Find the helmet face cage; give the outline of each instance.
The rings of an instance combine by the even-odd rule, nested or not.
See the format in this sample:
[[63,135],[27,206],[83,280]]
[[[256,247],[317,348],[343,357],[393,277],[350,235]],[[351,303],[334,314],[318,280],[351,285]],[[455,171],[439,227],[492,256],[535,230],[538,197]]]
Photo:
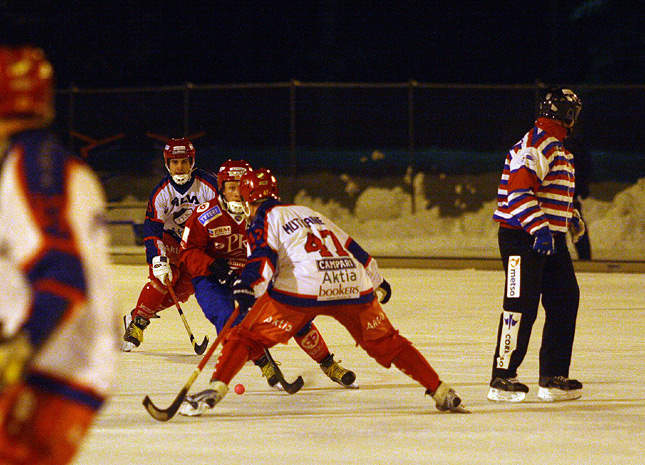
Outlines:
[[247,215],[249,214],[251,204],[257,201],[268,198],[273,198],[279,200],[277,181],[269,169],[263,168],[258,170],[248,172],[240,179],[239,190]]
[[250,164],[242,160],[233,160],[229,159],[220,166],[217,176],[217,181],[220,201],[225,208],[232,214],[236,215],[244,213],[243,203],[239,201],[227,201],[227,200],[224,194],[224,186],[227,181],[240,181],[241,177],[247,172],[252,170]]
[[571,127],[575,124],[582,107],[582,103],[578,97],[571,89],[560,87],[546,89],[539,106],[538,117],[544,117],[564,122]]
[[53,77],[53,68],[46,58],[44,52],[40,49],[29,46],[21,47],[0,47],[0,118],[26,118],[33,117],[42,118],[49,121],[54,118]]
[[179,159],[188,158],[190,161],[190,172],[187,174],[171,175],[174,181],[178,184],[184,184],[191,179],[195,163],[195,149],[192,143],[187,138],[181,138],[177,139],[170,139],[165,146],[163,153],[165,165],[170,174],[169,159]]

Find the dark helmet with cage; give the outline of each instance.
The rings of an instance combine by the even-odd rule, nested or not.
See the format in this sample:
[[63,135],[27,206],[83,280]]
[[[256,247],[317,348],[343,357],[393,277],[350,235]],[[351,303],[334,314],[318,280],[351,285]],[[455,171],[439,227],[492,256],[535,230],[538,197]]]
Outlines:
[[[195,149],[192,143],[187,138],[173,138],[168,141],[164,148],[163,154],[166,168],[171,175],[174,182],[181,185],[187,183],[191,178],[195,163]],[[174,159],[182,159],[184,158],[188,158],[190,162],[190,172],[186,174],[182,174],[172,175],[169,165],[169,160]]]
[[220,166],[217,175],[217,180],[220,202],[230,213],[235,215],[242,214],[244,211],[242,202],[238,201],[228,201],[224,193],[225,183],[231,181],[235,181],[239,182],[242,176],[246,173],[252,170],[252,168],[250,164],[243,160],[233,160],[229,159]]
[[250,212],[249,204],[265,199],[271,198],[279,200],[277,181],[274,175],[267,168],[262,168],[257,170],[248,171],[240,178],[239,190],[244,206],[245,212],[248,216]]
[[0,46],[0,119],[35,119],[44,124],[50,123],[53,119],[55,114],[53,89],[54,85],[53,69],[42,50],[31,46],[24,46],[14,47]]
[[538,113],[538,117],[544,117],[555,120],[561,121],[567,129],[571,129],[576,123],[582,107],[581,101],[575,93],[571,89],[564,87],[551,87],[544,90],[539,106]]

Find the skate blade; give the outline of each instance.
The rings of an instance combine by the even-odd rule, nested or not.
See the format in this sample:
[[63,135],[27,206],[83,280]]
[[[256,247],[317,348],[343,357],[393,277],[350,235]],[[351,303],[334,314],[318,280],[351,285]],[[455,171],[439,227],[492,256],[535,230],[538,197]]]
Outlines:
[[352,382],[352,383],[348,385],[344,384],[340,381],[332,380],[333,381],[340,385],[342,387],[348,389],[359,389],[359,385],[355,382]]
[[447,411],[447,413],[470,414],[472,412],[463,406],[460,403],[460,405],[453,409]]
[[526,393],[514,391],[514,392],[500,390],[495,388],[491,388],[487,396],[487,399],[494,402],[507,402],[516,403],[521,402],[526,398]]
[[132,342],[123,341],[121,349],[124,352],[130,352],[136,347],[135,344],[131,343]]
[[547,403],[569,401],[579,399],[582,395],[580,390],[564,391],[565,390],[545,388],[540,387],[537,397],[539,402],[549,402]]
[[205,403],[200,403],[196,406],[192,403],[184,401],[180,407],[178,413],[183,416],[195,417],[196,416],[200,416],[210,407]]

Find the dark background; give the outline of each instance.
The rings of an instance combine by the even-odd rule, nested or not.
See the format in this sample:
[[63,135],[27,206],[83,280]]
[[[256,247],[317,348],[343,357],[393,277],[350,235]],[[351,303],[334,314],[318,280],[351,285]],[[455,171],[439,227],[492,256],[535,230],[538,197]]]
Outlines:
[[67,88],[73,84],[81,88],[175,85],[190,82],[198,84],[284,81],[403,82],[413,79],[423,82],[516,84],[536,82],[597,83],[645,83],[645,44],[643,2],[602,0],[498,1],[300,1],[130,1],[0,1],[0,38],[4,42],[28,40],[44,48],[56,68],[58,88]]
[[[450,1],[177,1],[0,1],[0,43],[14,44],[28,42],[42,47],[55,67],[57,86],[55,128],[71,151],[79,153],[99,172],[112,201],[131,194],[144,198],[165,171],[161,155],[164,138],[189,136],[198,150],[198,166],[215,171],[226,158],[246,159],[254,166],[268,166],[290,185],[281,192],[296,193],[300,188],[315,189],[310,177],[302,181],[298,177],[320,172],[329,174],[315,190],[320,197],[344,192],[337,175],[343,172],[372,185],[376,182],[405,183],[410,169],[433,175],[437,186],[428,186],[428,193],[454,192],[443,176],[450,175],[456,184],[467,182],[493,198],[506,151],[533,123],[539,83],[572,85],[584,103],[577,131],[583,134],[594,161],[596,181],[631,183],[645,175],[642,148],[645,144],[645,14],[642,0]],[[343,87],[343,83],[362,83],[367,85]],[[411,80],[420,83],[410,93]],[[485,184],[473,176],[486,175]]]

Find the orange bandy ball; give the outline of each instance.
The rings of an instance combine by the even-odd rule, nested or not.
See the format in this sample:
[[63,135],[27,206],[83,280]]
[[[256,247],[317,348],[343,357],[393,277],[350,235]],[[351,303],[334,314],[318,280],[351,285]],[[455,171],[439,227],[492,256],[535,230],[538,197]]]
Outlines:
[[243,384],[237,384],[234,389],[235,393],[239,395],[243,394],[245,392],[245,388]]

